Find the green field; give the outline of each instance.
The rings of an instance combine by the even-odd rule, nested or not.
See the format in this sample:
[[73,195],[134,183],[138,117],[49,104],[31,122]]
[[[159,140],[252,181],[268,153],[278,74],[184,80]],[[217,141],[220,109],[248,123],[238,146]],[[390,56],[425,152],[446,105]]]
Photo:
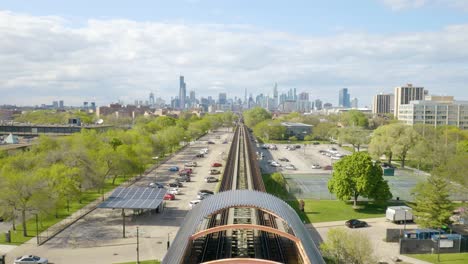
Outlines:
[[388,204],[377,204],[370,202],[359,202],[358,205],[359,209],[353,209],[351,201],[348,203],[340,201],[330,200],[316,200],[304,199],[305,207],[304,212],[299,212],[298,200],[289,200],[288,202],[298,213],[301,219],[308,223],[313,223],[333,221],[346,220],[354,218],[362,219],[365,218],[373,218],[385,216],[385,212]]
[[[75,201],[70,203],[70,211],[65,208],[60,209],[57,213],[57,218],[54,212],[46,216],[44,215],[39,215],[39,219],[38,224],[39,233],[45,230],[64,219],[85,206],[94,201],[103,195],[96,191],[87,191],[82,193],[81,203]],[[37,233],[36,230],[36,223],[35,218],[33,215],[27,222],[27,231],[28,235],[27,237],[23,236],[23,230],[21,222],[16,222],[16,230],[10,230],[11,234],[11,242],[7,243],[5,239],[5,233],[0,234],[0,244],[19,245],[35,237]],[[116,180],[115,185],[111,185],[111,179],[108,180],[103,190],[104,194],[105,193],[112,190],[125,181],[129,178],[118,177]]]
[[438,262],[438,258],[437,254],[410,254],[406,256],[408,256],[414,258],[432,263],[456,264],[464,264],[468,263],[468,253],[452,253],[450,254],[440,254],[440,262]]

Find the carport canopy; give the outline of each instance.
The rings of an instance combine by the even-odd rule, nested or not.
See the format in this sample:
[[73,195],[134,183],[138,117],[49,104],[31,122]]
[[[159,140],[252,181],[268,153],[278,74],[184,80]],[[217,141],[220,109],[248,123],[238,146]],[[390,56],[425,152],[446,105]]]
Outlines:
[[158,208],[163,201],[165,195],[168,189],[162,188],[138,187],[118,187],[107,199],[98,206],[98,208],[126,209],[154,209]]

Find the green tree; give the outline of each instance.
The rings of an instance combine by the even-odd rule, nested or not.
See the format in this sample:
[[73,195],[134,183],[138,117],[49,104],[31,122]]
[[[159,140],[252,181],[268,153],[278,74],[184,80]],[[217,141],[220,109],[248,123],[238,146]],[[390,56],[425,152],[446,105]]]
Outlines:
[[340,128],[338,138],[339,136],[339,142],[342,143],[347,143],[352,145],[353,147],[353,153],[355,150],[360,151],[360,146],[368,143],[370,139],[369,137],[370,133],[370,131],[361,128],[361,127],[360,127],[353,126],[349,127]]
[[436,168],[434,171],[435,174],[447,179],[454,181],[466,188],[468,188],[468,178],[466,175],[468,171],[468,152],[460,153],[455,155],[446,163]]
[[345,264],[367,264],[376,263],[376,259],[373,253],[374,251],[371,241],[365,233],[361,232],[350,232],[342,228],[331,228],[328,233],[326,241],[320,245],[320,247],[324,255],[330,262],[326,263]]
[[266,110],[260,107],[256,107],[249,110],[243,112],[244,121],[247,126],[252,128],[257,124],[265,120],[270,119],[272,118],[271,113],[270,113]]
[[381,168],[378,163],[374,163],[367,153],[360,152],[356,152],[351,155],[345,157],[336,163],[335,163],[332,177],[328,183],[328,190],[333,193],[341,200],[346,201],[352,198],[356,207],[359,195],[365,197],[379,201],[386,201],[392,197],[387,181],[384,180],[382,176],[383,173]]
[[322,122],[313,127],[312,131],[312,135],[314,139],[323,140],[328,140],[330,137],[330,131],[337,127],[335,123],[329,122]]
[[359,111],[355,110],[351,110],[347,112],[346,112],[341,115],[341,123],[345,126],[358,126],[362,127],[367,128],[369,124],[368,117],[363,113]]
[[448,225],[450,222],[449,218],[452,214],[452,204],[449,198],[449,184],[447,180],[437,175],[433,174],[428,178],[427,182],[419,183],[414,189],[415,202],[416,206],[413,208],[414,214],[416,217],[416,222],[420,227],[427,228],[439,228],[444,225]]
[[266,120],[261,122],[254,126],[253,131],[254,135],[257,137],[262,138],[267,140],[278,140],[283,139],[284,135],[286,132],[286,127],[282,126],[280,121],[276,120]]

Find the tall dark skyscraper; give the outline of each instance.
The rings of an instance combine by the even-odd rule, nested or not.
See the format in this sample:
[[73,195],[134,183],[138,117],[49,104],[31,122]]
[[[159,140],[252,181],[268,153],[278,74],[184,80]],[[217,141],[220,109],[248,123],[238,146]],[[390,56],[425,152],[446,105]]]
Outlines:
[[350,98],[350,94],[348,92],[348,88],[344,88],[339,90],[339,100],[338,105],[341,107],[347,107],[347,108],[351,107]]
[[154,93],[151,92],[149,95],[149,105],[152,107],[154,107],[155,103]]
[[180,80],[179,97],[179,109],[185,109],[186,90],[186,84],[184,80],[184,76],[180,76]]
[[227,102],[227,94],[225,93],[219,93],[218,104],[223,105],[225,105]]

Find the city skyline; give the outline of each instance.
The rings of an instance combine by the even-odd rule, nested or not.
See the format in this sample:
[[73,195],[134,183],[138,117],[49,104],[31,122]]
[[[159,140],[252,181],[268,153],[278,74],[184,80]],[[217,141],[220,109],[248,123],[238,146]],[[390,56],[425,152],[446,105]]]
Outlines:
[[[60,4],[43,0],[41,4],[16,1],[2,3],[0,18],[2,25],[0,51],[0,73],[0,104],[35,105],[60,99],[72,105],[80,105],[84,101],[95,101],[99,106],[119,101],[130,103],[151,93],[168,101],[179,87],[176,77],[183,74],[190,81],[186,92],[196,91],[197,97],[216,96],[220,93],[227,93],[229,97],[243,98],[246,92],[273,96],[271,90],[276,82],[281,93],[290,89],[309,93],[311,100],[319,99],[338,106],[337,90],[347,87],[362,106],[371,106],[373,94],[393,92],[394,87],[407,83],[424,86],[434,94],[449,94],[466,101],[468,48],[465,44],[468,39],[468,5],[458,1],[405,1],[379,0],[354,3],[339,1],[312,4],[305,1],[294,1],[290,8],[278,3],[266,4],[263,0],[250,5],[242,1],[238,3],[218,3],[214,1],[189,0],[170,3],[153,3],[143,0],[140,5],[108,2]],[[251,16],[248,8],[262,9],[261,15]],[[348,9],[372,16],[350,16]],[[196,12],[201,10],[210,15],[202,16]],[[318,15],[326,9],[326,17]],[[268,22],[277,16],[276,22]]]

